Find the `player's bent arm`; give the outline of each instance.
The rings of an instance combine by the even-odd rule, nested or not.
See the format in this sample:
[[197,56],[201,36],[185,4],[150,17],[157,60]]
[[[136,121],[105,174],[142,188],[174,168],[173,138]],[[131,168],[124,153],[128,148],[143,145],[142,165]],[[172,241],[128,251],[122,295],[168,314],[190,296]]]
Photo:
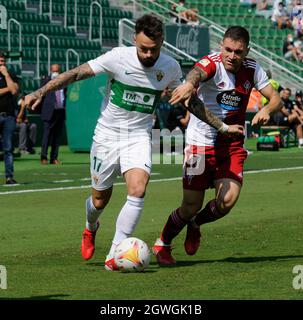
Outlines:
[[277,91],[273,88],[271,84],[269,84],[264,88],[260,90],[261,94],[266,97],[269,101],[267,105],[260,110],[254,117],[252,120],[251,124],[254,125],[266,125],[270,120],[270,115],[280,110],[282,110],[283,105],[280,97]]
[[202,81],[206,79],[208,77],[207,73],[200,68],[196,66],[187,75],[185,83],[180,84],[172,93],[172,96],[168,103],[175,104],[181,101],[185,100],[191,96],[195,87]]
[[207,73],[201,69],[202,68],[196,66],[189,72],[186,78],[186,82],[187,82],[191,83],[195,88],[198,84],[198,83],[204,80],[208,77]]
[[279,93],[273,88],[271,84],[267,85],[267,86],[260,90],[261,94],[269,100],[268,104],[263,108],[266,112],[270,115],[276,112],[281,110],[283,106]]
[[47,94],[51,92],[59,90],[64,88],[70,84],[74,83],[74,82],[82,80],[95,76],[94,72],[91,68],[88,63],[85,63],[75,68],[60,74],[59,76],[52,80],[48,82],[42,87],[40,88],[36,91],[31,94],[38,98],[42,98]]
[[187,106],[188,110],[192,113],[199,119],[210,125],[210,126],[214,128],[219,132],[223,134],[231,134],[242,135],[244,134],[244,130],[243,126],[237,125],[232,125],[230,126],[226,124],[217,117],[214,115],[212,113],[209,109],[205,107],[204,103],[195,95],[193,95],[189,100]]

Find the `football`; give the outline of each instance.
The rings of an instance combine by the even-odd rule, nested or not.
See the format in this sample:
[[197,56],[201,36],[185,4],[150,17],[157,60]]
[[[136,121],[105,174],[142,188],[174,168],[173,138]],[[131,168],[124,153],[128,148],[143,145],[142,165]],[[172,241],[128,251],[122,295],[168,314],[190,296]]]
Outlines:
[[124,239],[115,249],[114,256],[115,262],[119,269],[120,270],[126,272],[134,272],[138,271],[139,272],[145,270],[148,266],[150,262],[151,254],[148,246],[143,240],[133,237]]

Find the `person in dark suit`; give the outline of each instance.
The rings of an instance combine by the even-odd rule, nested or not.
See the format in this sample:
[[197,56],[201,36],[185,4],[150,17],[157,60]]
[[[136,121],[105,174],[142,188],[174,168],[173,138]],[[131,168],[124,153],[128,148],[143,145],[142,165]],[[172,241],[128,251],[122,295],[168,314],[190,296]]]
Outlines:
[[[61,163],[58,159],[60,137],[64,126],[65,117],[66,89],[62,89],[57,91],[49,93],[45,97],[42,102],[41,109],[41,118],[43,122],[43,131],[41,151],[41,164],[48,164],[48,147],[51,146],[50,159],[50,164],[54,164],[56,165]],[[43,87],[46,83],[55,78],[60,74],[61,69],[59,64],[53,64],[50,71],[51,71],[50,75],[44,78],[41,83]]]

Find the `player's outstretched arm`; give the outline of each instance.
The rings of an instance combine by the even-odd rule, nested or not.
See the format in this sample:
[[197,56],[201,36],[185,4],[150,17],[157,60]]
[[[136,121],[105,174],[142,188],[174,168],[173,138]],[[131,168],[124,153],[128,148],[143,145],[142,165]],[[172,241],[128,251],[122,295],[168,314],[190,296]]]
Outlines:
[[270,119],[270,115],[278,111],[283,107],[281,99],[278,92],[273,88],[271,84],[268,84],[266,87],[261,90],[260,91],[262,95],[266,97],[269,101],[267,105],[260,110],[254,117],[251,124],[254,125],[263,125],[268,123]]
[[63,88],[74,82],[86,79],[94,76],[95,74],[91,68],[88,63],[84,63],[84,64],[63,73],[54,79],[48,82],[43,86],[34,92],[30,94],[25,97],[25,105],[29,108],[33,110],[40,104],[44,96],[49,93]]
[[197,86],[200,81],[202,81],[207,78],[207,73],[202,70],[202,69],[198,67],[194,67],[188,74],[186,78],[186,82],[178,86],[172,93],[171,100],[170,98],[169,103],[174,104],[185,100],[191,96],[195,87]]
[[240,125],[234,124],[236,125],[228,125],[221,121],[219,118],[212,114],[212,113],[209,109],[205,107],[204,103],[195,95],[193,95],[190,99],[185,102],[185,105],[191,113],[193,113],[196,117],[205,122],[214,128],[221,133],[225,134],[236,135],[244,135],[244,127]]

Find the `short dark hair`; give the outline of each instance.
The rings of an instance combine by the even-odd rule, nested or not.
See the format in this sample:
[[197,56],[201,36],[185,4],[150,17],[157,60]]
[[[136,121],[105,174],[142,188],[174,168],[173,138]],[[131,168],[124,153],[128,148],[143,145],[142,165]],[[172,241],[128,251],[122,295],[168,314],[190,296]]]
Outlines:
[[137,35],[141,32],[142,32],[148,37],[153,40],[155,40],[159,39],[163,37],[163,23],[159,18],[154,15],[150,14],[146,14],[139,18],[136,22],[135,31]]
[[4,51],[0,50],[0,56],[1,58],[5,58],[6,60],[6,55]]
[[244,28],[240,26],[230,26],[226,31],[224,35],[223,40],[226,38],[229,38],[235,41],[242,41],[248,46],[249,46],[250,36],[249,37],[249,32]]

